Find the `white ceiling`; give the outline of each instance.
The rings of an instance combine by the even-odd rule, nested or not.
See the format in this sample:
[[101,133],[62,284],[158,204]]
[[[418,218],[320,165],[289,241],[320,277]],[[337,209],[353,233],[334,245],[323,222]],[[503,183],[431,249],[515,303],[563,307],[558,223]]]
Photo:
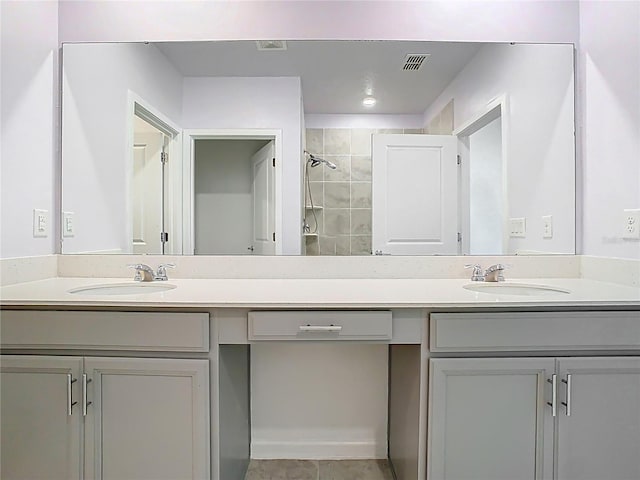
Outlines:
[[[255,41],[214,42],[172,42],[155,44],[184,76],[300,76],[302,85],[305,114],[354,114],[365,113],[388,114],[422,114],[457,74],[471,59],[483,44],[471,43],[391,41],[288,41],[285,51],[258,51]],[[431,54],[418,71],[402,71],[406,55],[418,53]],[[378,102],[373,108],[364,108],[361,103],[369,88]]]

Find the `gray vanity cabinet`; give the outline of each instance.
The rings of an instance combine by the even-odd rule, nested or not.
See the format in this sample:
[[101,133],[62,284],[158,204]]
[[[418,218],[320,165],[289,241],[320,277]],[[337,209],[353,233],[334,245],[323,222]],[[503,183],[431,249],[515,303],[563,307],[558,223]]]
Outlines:
[[131,479],[144,480],[203,479],[209,476],[208,360],[202,359],[71,357],[3,355],[2,360],[2,423],[1,442],[3,479]]
[[613,357],[609,358],[563,358],[558,361],[560,384],[559,399],[566,404],[561,407],[559,413],[557,445],[557,480],[621,480],[640,479],[640,357]]
[[87,385],[87,414],[85,422],[85,480],[100,479],[128,479],[147,480],[200,479],[209,477],[208,407],[208,360],[167,359],[97,358],[86,357],[84,367],[85,374],[93,381]]
[[60,479],[79,480],[82,476],[81,442],[83,425],[77,394],[77,381],[82,371],[82,358],[75,357],[27,356],[6,356],[0,357],[0,420],[1,424],[0,453],[0,463],[3,479],[19,480],[46,479]]
[[525,480],[552,478],[553,417],[549,415],[547,379],[555,372],[555,361],[547,358],[473,359],[435,359],[431,361],[430,428],[428,467],[430,480]]
[[[640,479],[640,357],[575,357],[571,358],[464,358],[431,360],[431,400],[428,466],[430,480],[513,480],[524,479],[591,480],[621,480]],[[555,402],[553,381],[555,375]]]

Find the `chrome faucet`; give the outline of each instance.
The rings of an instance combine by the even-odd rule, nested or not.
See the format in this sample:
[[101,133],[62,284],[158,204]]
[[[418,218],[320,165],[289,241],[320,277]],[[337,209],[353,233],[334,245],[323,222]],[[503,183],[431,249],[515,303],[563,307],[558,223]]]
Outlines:
[[499,263],[491,266],[486,269],[485,274],[485,281],[490,282],[504,282],[505,280],[503,273],[507,266]]
[[465,266],[465,268],[473,268],[471,279],[471,281],[476,281],[497,282],[501,282],[505,281],[503,273],[507,266],[503,264],[495,264],[489,267],[485,270],[478,264],[470,264]]
[[134,277],[134,281],[140,282],[163,281],[168,281],[167,268],[175,268],[175,264],[168,263],[166,264],[162,264],[158,266],[157,273],[148,265],[139,263],[140,264],[132,264],[127,267],[135,269],[136,273]]

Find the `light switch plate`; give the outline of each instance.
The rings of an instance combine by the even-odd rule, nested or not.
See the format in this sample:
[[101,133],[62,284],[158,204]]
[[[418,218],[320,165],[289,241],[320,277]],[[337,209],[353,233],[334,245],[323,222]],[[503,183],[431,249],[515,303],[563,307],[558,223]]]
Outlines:
[[75,233],[74,230],[74,212],[63,212],[63,224],[62,228],[63,232],[63,237],[73,237]]
[[49,224],[48,211],[40,209],[33,209],[33,237],[48,237]]
[[510,237],[517,237],[522,238],[526,237],[526,217],[521,217],[517,218],[509,218],[509,233]]
[[546,216],[542,216],[543,230],[543,235],[542,235],[544,239],[549,239],[553,238],[553,219],[552,215],[548,215]]
[[624,227],[622,235],[624,239],[640,239],[640,209],[624,209]]

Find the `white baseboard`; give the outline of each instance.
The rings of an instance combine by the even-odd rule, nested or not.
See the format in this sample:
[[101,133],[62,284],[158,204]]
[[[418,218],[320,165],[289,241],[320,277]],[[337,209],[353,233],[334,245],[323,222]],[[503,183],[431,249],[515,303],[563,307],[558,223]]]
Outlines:
[[279,442],[254,441],[251,445],[251,459],[299,459],[322,460],[359,459],[387,459],[387,445],[380,445],[372,442]]

